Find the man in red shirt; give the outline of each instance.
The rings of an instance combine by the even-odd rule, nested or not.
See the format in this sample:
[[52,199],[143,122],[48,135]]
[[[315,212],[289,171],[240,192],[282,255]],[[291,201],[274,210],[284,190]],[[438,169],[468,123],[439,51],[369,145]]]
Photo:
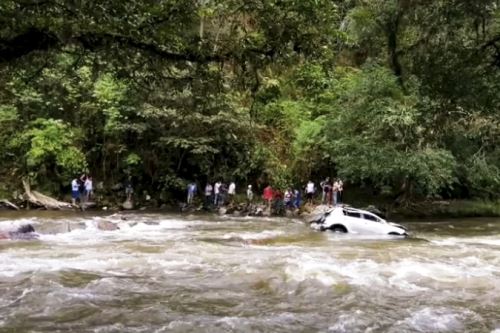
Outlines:
[[271,209],[271,205],[274,195],[272,187],[269,185],[264,189],[263,194],[263,198],[265,202],[266,200],[268,207],[268,209]]

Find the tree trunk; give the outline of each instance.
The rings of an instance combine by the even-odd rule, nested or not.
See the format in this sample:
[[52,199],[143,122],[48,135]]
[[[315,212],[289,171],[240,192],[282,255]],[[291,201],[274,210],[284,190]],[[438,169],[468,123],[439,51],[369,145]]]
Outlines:
[[403,85],[402,68],[401,64],[399,60],[398,49],[398,34],[400,25],[400,21],[402,14],[401,10],[399,8],[395,14],[394,18],[390,19],[387,25],[388,49],[390,65],[394,73],[397,77],[400,84]]
[[46,209],[53,209],[57,210],[64,209],[69,209],[76,208],[72,204],[60,201],[35,191],[31,191],[29,182],[23,179],[23,184],[25,191],[25,197],[28,202],[34,205],[39,207],[43,207]]

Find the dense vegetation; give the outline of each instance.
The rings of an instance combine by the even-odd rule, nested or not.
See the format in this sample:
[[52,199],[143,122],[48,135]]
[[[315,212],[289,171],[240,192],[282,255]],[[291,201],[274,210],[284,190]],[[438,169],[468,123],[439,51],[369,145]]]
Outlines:
[[341,176],[351,189],[356,187],[400,201],[428,198],[500,198],[500,0],[165,0],[91,1],[69,0],[3,0],[0,6],[0,183],[3,191],[12,191],[28,176],[35,185],[54,194],[68,193],[71,177],[86,170],[107,188],[131,175],[137,187],[162,198],[179,193],[190,179],[203,183],[218,178],[259,185],[269,181],[277,185],[300,184],[312,177],[316,181],[325,176]]

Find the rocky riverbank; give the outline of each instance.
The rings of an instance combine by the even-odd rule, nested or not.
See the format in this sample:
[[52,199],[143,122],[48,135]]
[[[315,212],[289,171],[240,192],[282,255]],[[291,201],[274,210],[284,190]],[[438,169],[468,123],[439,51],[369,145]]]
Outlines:
[[[8,198],[0,198],[0,210],[28,210],[50,209],[91,210],[117,211],[124,210],[157,210],[173,212],[186,212],[213,213],[221,215],[244,216],[261,216],[265,217],[272,216],[301,217],[318,214],[329,206],[317,205],[304,205],[299,209],[287,209],[281,204],[274,203],[271,209],[262,203],[247,204],[243,199],[238,198],[232,203],[222,207],[206,207],[199,201],[195,201],[195,204],[189,206],[181,202],[160,202],[148,196],[130,201],[123,197],[114,195],[105,196],[101,195],[96,197],[93,201],[74,206],[69,204],[62,206],[61,201],[55,200],[56,206],[45,205],[53,201],[45,200],[41,205],[28,196],[16,193]],[[500,216],[500,201],[461,200],[441,201],[429,201],[415,202],[399,206],[385,202],[380,203],[375,200],[372,204],[361,203],[353,204],[354,207],[365,208],[387,218],[428,218],[451,217],[493,217]],[[43,195],[44,199],[51,198]],[[42,195],[34,191],[35,195]]]

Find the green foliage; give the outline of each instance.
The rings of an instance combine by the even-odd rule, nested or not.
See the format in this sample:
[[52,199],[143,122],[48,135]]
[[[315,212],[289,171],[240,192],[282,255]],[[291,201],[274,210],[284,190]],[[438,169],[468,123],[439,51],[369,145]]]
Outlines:
[[453,155],[447,151],[433,146],[425,137],[426,130],[422,125],[417,96],[404,91],[391,72],[381,66],[370,66],[360,71],[356,71],[339,78],[334,93],[330,94],[333,98],[331,116],[326,124],[329,150],[332,160],[337,166],[338,173],[345,178],[355,182],[368,183],[378,189],[393,195],[406,194],[435,195],[454,182],[455,161]]
[[29,124],[28,128],[18,136],[14,137],[11,143],[12,147],[19,149],[25,157],[27,170],[36,172],[48,165],[54,165],[57,171],[61,171],[67,178],[86,169],[86,163],[85,156],[76,145],[77,141],[77,137],[72,129],[66,124],[59,120],[39,118]]
[[479,197],[484,197],[490,199],[498,198],[500,195],[500,171],[499,164],[491,161],[488,161],[484,155],[477,156],[471,156],[468,160],[464,167],[469,187],[472,193]]
[[0,137],[5,143],[0,149],[0,182],[35,172],[42,178],[67,185],[69,175],[87,168],[97,178],[113,184],[131,174],[140,190],[183,192],[187,181],[229,180],[260,183],[268,180],[280,188],[327,176],[343,176],[350,187],[362,187],[403,200],[427,197],[499,198],[500,132],[500,28],[498,3],[493,0],[412,2],[399,0],[347,1],[218,0],[149,2],[141,0],[74,3],[45,1],[35,3],[5,0],[0,7]]

